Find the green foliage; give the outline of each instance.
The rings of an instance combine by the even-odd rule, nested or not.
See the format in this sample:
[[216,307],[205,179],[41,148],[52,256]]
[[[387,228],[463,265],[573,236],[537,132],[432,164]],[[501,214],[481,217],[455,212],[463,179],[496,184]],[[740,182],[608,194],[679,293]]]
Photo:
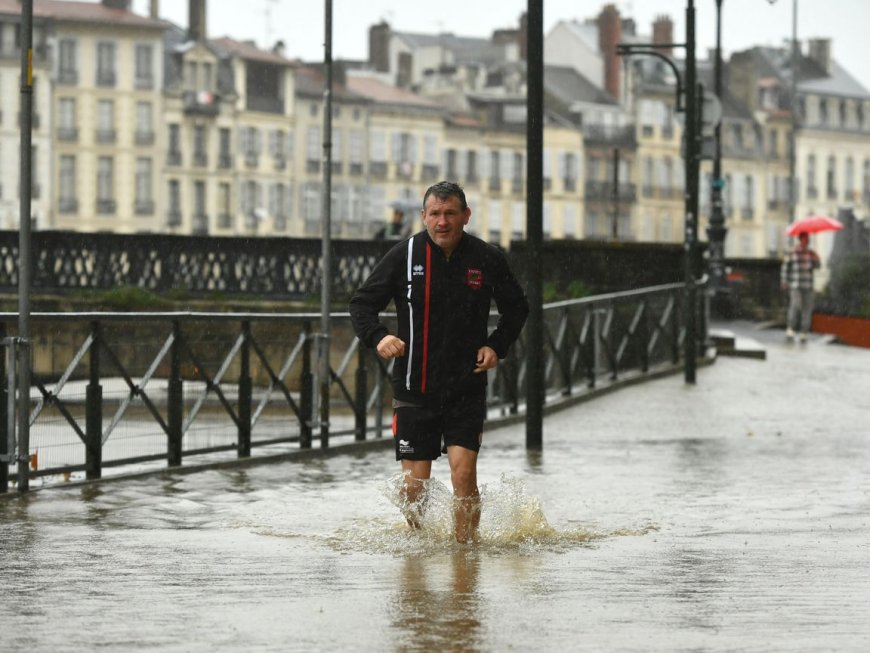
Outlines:
[[542,289],[543,299],[544,303],[548,303],[570,299],[578,299],[592,294],[590,290],[581,280],[573,280],[566,289],[560,290],[554,282],[544,282]]
[[126,310],[149,309],[167,306],[167,301],[158,295],[145,289],[133,286],[122,286],[117,288],[97,294],[94,298],[96,302],[108,308],[119,310]]
[[870,317],[870,254],[862,254],[849,257],[832,269],[827,291],[828,299],[834,311],[839,314],[860,317]]

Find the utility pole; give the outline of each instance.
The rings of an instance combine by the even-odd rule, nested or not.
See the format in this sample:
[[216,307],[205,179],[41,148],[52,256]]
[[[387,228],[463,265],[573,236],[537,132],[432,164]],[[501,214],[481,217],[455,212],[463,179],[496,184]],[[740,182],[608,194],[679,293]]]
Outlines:
[[695,37],[695,9],[693,0],[688,0],[686,13],[685,112],[685,147],[686,151],[685,180],[686,195],[685,200],[684,264],[685,288],[685,309],[686,330],[684,342],[685,374],[685,383],[696,384],[697,330],[697,296],[695,268],[697,234],[698,188],[700,131],[699,116],[698,88],[696,70]]
[[[716,294],[724,289],[724,243],[727,233],[724,215],[722,193],[724,185],[721,162],[722,153],[721,138],[721,120],[714,126],[714,152],[711,197],[712,210],[707,232],[710,250],[709,264],[711,279],[711,288],[715,298]],[[714,69],[714,84],[716,97],[723,103],[722,57],[721,46],[721,14],[722,0],[716,0],[717,21],[716,26],[716,41]]]
[[332,276],[331,223],[332,132],[332,88],[333,84],[332,65],[332,0],[325,0],[325,48],[324,67],[325,71],[323,133],[323,158],[322,241],[321,333],[319,341],[320,423],[321,448],[329,447],[329,434],[331,371],[329,356],[330,350],[330,323]]
[[543,236],[542,222],[543,198],[543,0],[528,0],[527,9],[527,224],[528,256],[528,295],[530,310],[526,327],[527,388],[526,435],[526,448],[530,450],[541,450],[543,446],[543,407],[545,395],[544,383],[542,258],[541,251]]
[[20,101],[21,131],[20,138],[20,201],[19,224],[19,276],[18,301],[19,309],[18,332],[18,432],[17,456],[18,490],[23,493],[29,491],[30,405],[31,363],[30,359],[31,327],[30,320],[31,270],[32,266],[31,239],[32,132],[33,84],[33,0],[22,0],[20,39],[21,48]]

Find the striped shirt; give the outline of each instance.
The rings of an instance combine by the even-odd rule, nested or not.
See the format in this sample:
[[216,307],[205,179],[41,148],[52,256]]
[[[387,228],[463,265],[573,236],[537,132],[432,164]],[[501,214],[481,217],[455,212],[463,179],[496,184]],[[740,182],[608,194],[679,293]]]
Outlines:
[[798,246],[789,253],[784,259],[781,270],[781,278],[782,284],[792,290],[813,290],[813,271],[820,266],[819,258],[813,250],[808,248],[802,249]]

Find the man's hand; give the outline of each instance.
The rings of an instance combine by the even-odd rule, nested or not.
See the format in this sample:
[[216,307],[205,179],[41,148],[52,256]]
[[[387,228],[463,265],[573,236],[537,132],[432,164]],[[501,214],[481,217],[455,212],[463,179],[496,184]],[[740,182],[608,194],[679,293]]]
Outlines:
[[496,366],[498,362],[498,357],[495,351],[488,346],[483,346],[477,351],[476,366],[473,373],[481,373]]
[[377,345],[376,350],[381,357],[387,359],[395,358],[403,356],[405,352],[405,342],[393,335],[387,335],[381,339]]

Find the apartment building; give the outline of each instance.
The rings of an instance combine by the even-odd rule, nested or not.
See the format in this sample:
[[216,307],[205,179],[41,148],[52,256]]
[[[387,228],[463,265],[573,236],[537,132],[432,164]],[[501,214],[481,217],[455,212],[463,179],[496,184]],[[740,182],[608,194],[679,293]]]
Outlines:
[[[17,229],[19,225],[20,199],[20,99],[21,59],[20,6],[16,0],[0,0],[0,96],[3,100],[0,110],[0,229]],[[51,227],[56,216],[52,209],[52,96],[51,40],[48,17],[45,12],[35,12],[33,35],[33,81],[32,142],[31,217],[34,228]]]

